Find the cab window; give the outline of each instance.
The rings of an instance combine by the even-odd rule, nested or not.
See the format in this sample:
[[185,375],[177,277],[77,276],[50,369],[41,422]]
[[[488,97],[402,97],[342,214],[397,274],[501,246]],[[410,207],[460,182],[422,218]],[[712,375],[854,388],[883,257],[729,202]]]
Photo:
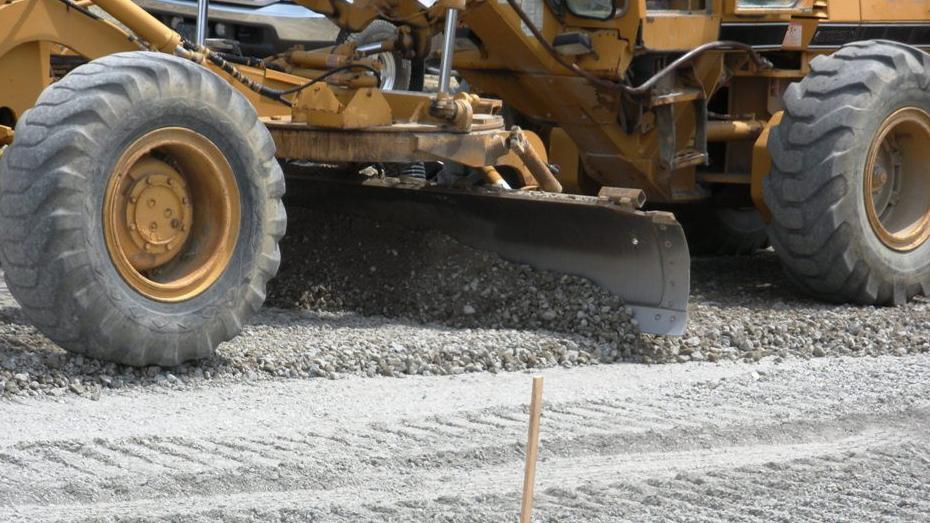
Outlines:
[[565,5],[572,14],[579,17],[597,19],[601,20],[611,18],[615,12],[623,8],[616,9],[614,0],[565,0]]

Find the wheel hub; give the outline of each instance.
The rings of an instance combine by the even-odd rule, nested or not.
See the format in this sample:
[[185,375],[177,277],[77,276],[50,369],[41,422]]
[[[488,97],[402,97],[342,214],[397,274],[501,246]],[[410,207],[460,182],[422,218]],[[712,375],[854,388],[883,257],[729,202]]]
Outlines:
[[139,293],[158,301],[173,302],[188,300],[204,292],[222,275],[232,257],[239,233],[240,215],[240,196],[231,166],[217,146],[203,135],[184,128],[161,128],[143,136],[129,146],[117,162],[108,182],[103,211],[104,239],[114,266],[127,284]]
[[891,249],[904,252],[917,248],[930,238],[930,115],[921,109],[910,107],[897,110],[883,122],[869,151],[864,178],[864,192],[866,212],[871,228],[880,241]]
[[175,257],[190,235],[192,211],[187,187],[182,176],[167,163],[151,158],[146,158],[135,165],[129,174],[134,180],[129,191],[129,198],[126,204],[126,225],[129,230],[129,235],[137,252],[129,256],[130,261],[136,270],[143,270],[162,265]]
[[876,166],[872,174],[872,185],[871,183],[872,192],[875,193],[879,192],[884,187],[888,180],[888,173],[885,169],[880,166]]

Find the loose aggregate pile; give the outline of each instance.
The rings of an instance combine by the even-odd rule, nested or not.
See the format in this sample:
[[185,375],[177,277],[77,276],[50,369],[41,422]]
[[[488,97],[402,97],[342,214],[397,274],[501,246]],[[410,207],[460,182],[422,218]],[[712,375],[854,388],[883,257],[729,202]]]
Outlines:
[[332,217],[303,209],[293,209],[291,215],[292,223],[297,223],[282,246],[285,260],[277,278],[270,285],[268,303],[274,307],[334,312],[353,311],[369,316],[375,315],[460,328],[542,330],[580,335],[603,349],[602,359],[635,359],[651,347],[643,343],[622,300],[580,277],[534,270],[526,265],[510,263],[491,253],[475,250],[433,230],[413,231],[396,225],[348,215]]
[[280,378],[338,377],[344,373],[371,376],[439,375],[618,362],[661,363],[775,358],[918,353],[930,351],[930,302],[921,298],[903,307],[881,308],[822,304],[799,296],[784,278],[774,253],[766,251],[750,257],[694,259],[692,266],[692,291],[688,332],[684,337],[656,337],[639,333],[622,301],[581,278],[538,271],[465,246],[439,233],[412,230],[349,215],[333,215],[302,209],[289,209],[289,231],[282,244],[283,262],[279,276],[269,285],[267,306],[238,338],[221,346],[215,357],[169,369],[154,367],[139,369],[105,363],[64,352],[31,328],[8,296],[0,298],[0,395],[77,394],[96,396],[106,389],[146,386],[181,388],[202,383]]

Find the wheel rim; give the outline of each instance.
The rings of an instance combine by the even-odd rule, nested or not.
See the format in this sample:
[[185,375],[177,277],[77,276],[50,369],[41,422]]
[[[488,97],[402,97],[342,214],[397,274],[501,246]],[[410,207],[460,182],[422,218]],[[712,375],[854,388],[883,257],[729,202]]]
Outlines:
[[240,215],[240,197],[231,166],[217,146],[203,135],[185,128],[163,128],[148,133],[130,145],[118,160],[108,182],[103,209],[104,237],[109,256],[124,281],[136,291],[152,299],[167,302],[184,301],[200,295],[218,279],[228,265],[237,241]]
[[395,88],[397,73],[397,64],[393,53],[378,53],[376,58],[380,65],[381,84],[380,85],[381,89],[387,90],[391,90]]
[[910,251],[925,243],[930,235],[930,115],[918,108],[908,107],[895,112],[884,121],[870,149],[864,177],[864,196],[867,215],[873,231],[883,244],[896,251]]

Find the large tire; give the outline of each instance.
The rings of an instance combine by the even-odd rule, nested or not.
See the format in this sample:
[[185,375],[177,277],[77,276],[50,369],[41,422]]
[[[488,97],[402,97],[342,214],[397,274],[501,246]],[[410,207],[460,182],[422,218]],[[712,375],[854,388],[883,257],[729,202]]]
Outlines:
[[755,208],[702,208],[677,214],[686,234],[690,253],[695,256],[725,256],[748,255],[768,247],[768,238],[767,225]]
[[[275,275],[280,261],[278,241],[285,232],[284,179],[274,155],[274,143],[249,102],[228,83],[204,67],[164,54],[133,52],[108,56],[79,67],[44,91],[33,108],[18,121],[14,142],[0,159],[0,255],[7,285],[27,316],[43,333],[68,351],[129,365],[171,365],[212,355],[216,345],[237,335],[244,321],[264,303],[266,282]],[[182,299],[167,301],[144,295],[119,270],[113,249],[105,235],[104,200],[112,179],[125,180],[113,172],[118,161],[142,138],[167,129],[179,129],[187,135],[204,137],[225,159],[225,173],[235,188],[229,200],[241,213],[222,224],[197,222],[200,210],[193,208],[190,239],[214,229],[236,232],[220,259],[203,288]],[[182,266],[197,248],[187,241],[177,247]],[[185,172],[191,183],[208,183],[200,172]],[[152,149],[144,155],[162,155],[162,149]]]
[[[422,78],[413,79],[413,65],[411,61],[406,59],[398,52],[386,52],[375,55],[383,66],[381,88],[387,90],[418,90],[422,88]],[[396,26],[384,20],[373,20],[361,33],[345,34],[339,38],[343,40],[355,41],[361,44],[381,41],[393,38],[397,32]],[[423,75],[422,66],[418,70],[419,74]]]
[[[827,301],[882,305],[903,303],[913,296],[930,292],[930,241],[915,241],[909,248],[892,248],[869,217],[869,207],[874,206],[873,192],[885,190],[874,177],[880,175],[874,159],[884,145],[884,137],[900,114],[930,114],[930,56],[914,48],[890,41],[867,41],[849,44],[831,55],[818,57],[811,62],[811,72],[801,82],[790,85],[784,96],[785,112],[781,124],[772,130],[768,144],[774,166],[764,185],[764,198],[773,215],[769,237],[790,278],[811,294]],[[889,211],[930,216],[930,185],[927,181],[928,165],[912,165],[894,170],[908,189],[898,192],[901,204]],[[914,151],[930,151],[930,134],[921,132],[913,139],[922,141]],[[922,128],[921,124],[913,123],[905,130]]]

